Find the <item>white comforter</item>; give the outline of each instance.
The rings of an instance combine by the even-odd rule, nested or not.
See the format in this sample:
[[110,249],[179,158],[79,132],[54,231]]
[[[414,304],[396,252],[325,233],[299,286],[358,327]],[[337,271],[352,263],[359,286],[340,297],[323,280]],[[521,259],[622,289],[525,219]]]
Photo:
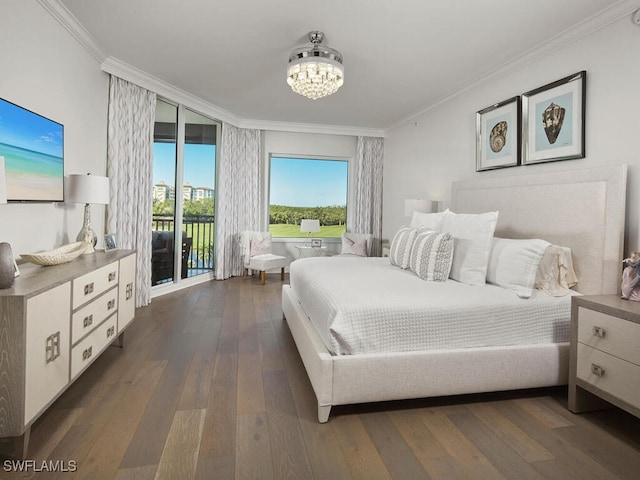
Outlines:
[[390,265],[388,258],[370,258],[337,256],[299,259],[290,265],[290,283],[300,302],[331,354],[354,354],[511,345],[567,342],[569,338],[571,296],[553,298],[537,290],[530,299],[521,299],[513,292],[493,285],[471,286],[451,280],[444,282],[426,282],[412,272]]

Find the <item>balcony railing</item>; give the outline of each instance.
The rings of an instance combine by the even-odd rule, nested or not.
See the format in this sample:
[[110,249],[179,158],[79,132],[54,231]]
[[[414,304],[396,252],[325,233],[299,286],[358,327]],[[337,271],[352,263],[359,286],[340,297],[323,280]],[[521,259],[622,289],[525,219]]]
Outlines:
[[[182,277],[185,278],[213,271],[214,265],[214,215],[184,215],[182,222]],[[152,254],[152,262],[154,269],[152,275],[152,284],[164,283],[173,279],[173,261],[167,261],[165,257],[173,258],[173,235],[168,236],[172,238],[169,247],[155,245]],[[152,218],[152,228],[153,232],[175,231],[175,221],[173,215],[154,214]]]

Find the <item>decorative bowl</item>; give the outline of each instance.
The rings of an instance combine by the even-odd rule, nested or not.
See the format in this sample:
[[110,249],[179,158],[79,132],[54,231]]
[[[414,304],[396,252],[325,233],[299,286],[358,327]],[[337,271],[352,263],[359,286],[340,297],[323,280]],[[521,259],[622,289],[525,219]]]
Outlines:
[[29,254],[20,254],[21,257],[28,262],[39,265],[48,266],[63,264],[72,261],[80,255],[84,253],[89,244],[86,242],[76,242],[56,248],[52,250]]

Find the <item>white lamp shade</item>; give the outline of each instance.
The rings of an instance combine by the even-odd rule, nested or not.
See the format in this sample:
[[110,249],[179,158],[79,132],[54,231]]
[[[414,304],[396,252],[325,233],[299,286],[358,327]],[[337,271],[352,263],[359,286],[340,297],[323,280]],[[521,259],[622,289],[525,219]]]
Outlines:
[[320,230],[320,224],[318,219],[302,219],[301,222],[300,227],[300,231],[306,233],[310,233],[319,232]]
[[6,179],[5,168],[4,157],[0,156],[0,204],[4,204],[7,203],[6,188]]
[[66,198],[68,202],[90,204],[109,204],[109,177],[87,174],[88,175],[78,174],[70,174],[67,178],[67,186],[68,192]]
[[413,212],[427,213],[429,212],[428,205],[428,200],[424,199],[405,199],[405,206],[404,213],[405,217],[411,217],[413,214]]

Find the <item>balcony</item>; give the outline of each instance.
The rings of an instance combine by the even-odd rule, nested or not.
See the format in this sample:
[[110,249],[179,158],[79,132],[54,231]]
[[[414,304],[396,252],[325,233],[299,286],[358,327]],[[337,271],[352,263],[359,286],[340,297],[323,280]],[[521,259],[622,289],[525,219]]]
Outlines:
[[[182,278],[188,278],[198,275],[212,272],[214,267],[214,215],[184,215],[182,223],[182,243],[181,247],[182,269]],[[154,214],[152,218],[152,286],[174,281],[174,260],[175,254],[174,241],[175,221],[173,215],[162,215]]]

